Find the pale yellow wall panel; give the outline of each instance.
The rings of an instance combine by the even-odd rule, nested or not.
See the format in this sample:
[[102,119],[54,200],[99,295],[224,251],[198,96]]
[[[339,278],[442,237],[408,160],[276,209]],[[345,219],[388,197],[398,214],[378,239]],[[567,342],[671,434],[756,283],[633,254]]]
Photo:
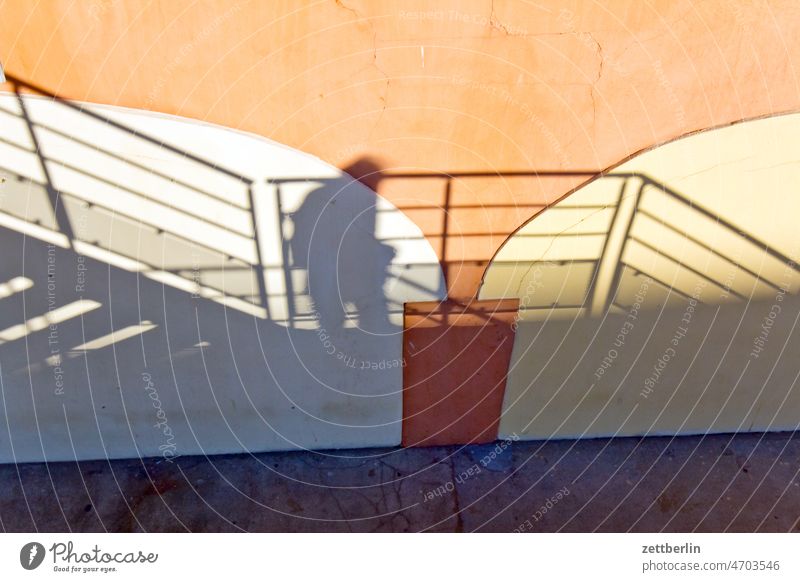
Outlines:
[[[528,223],[500,252],[486,274],[480,298],[515,297],[532,301],[502,283],[523,270],[527,290],[535,272],[534,298],[548,298],[550,309],[521,309],[505,396],[500,434],[532,439],[775,430],[794,430],[800,423],[800,392],[794,390],[799,345],[800,287],[800,239],[796,225],[800,210],[800,114],[748,122],[691,136],[642,154],[613,170],[643,184],[625,189],[625,200],[606,227],[614,248],[603,247],[602,253],[584,237],[564,237],[571,227],[562,220],[570,216],[578,229],[582,217],[571,212],[610,193],[609,182],[619,189],[620,176],[600,178]],[[571,276],[568,264],[587,257],[588,278]],[[547,215],[553,216],[566,230],[554,233]],[[564,268],[550,268],[554,248]],[[559,206],[570,203],[569,213]],[[615,212],[616,202],[605,212]]]

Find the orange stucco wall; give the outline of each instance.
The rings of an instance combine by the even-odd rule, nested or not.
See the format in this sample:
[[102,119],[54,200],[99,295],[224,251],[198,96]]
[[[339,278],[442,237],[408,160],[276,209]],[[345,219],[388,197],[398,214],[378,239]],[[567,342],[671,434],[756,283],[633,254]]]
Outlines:
[[[442,180],[412,178],[381,181],[380,193],[407,210],[454,269],[447,281],[452,297],[474,296],[485,265],[508,235],[533,214],[586,180],[584,172],[601,170],[639,150],[686,133],[751,117],[799,109],[800,81],[792,66],[800,54],[800,9],[794,0],[756,1],[553,1],[450,0],[432,3],[383,0],[355,0],[310,2],[131,0],[46,1],[11,0],[4,3],[0,27],[0,55],[7,73],[65,98],[121,105],[183,115],[253,132],[316,155],[342,168],[363,155],[378,160],[389,172],[565,172],[524,179],[458,178],[446,197]],[[442,245],[445,205],[450,219]]]

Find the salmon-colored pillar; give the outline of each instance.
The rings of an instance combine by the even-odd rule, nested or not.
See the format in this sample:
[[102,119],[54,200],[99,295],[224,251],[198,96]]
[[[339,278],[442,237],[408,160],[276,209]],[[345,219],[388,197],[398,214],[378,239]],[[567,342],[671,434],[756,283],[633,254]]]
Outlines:
[[508,300],[475,301],[463,304],[454,301],[405,304],[404,347],[403,446],[424,446],[492,442],[497,436],[506,380],[514,338],[514,324],[518,310],[518,299]]

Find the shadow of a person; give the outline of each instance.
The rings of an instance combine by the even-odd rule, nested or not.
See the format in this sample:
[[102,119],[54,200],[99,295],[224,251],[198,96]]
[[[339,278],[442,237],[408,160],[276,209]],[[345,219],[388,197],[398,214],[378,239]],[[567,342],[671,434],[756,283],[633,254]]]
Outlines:
[[291,215],[295,227],[290,243],[293,267],[307,270],[306,292],[311,298],[315,317],[321,327],[332,334],[343,328],[348,317],[357,314],[357,326],[365,332],[379,334],[392,332],[384,286],[388,276],[388,269],[395,255],[394,248],[376,239],[377,197],[375,191],[380,180],[381,169],[373,160],[361,159],[343,170],[348,174],[341,178],[327,181],[320,187],[308,193],[299,209]]

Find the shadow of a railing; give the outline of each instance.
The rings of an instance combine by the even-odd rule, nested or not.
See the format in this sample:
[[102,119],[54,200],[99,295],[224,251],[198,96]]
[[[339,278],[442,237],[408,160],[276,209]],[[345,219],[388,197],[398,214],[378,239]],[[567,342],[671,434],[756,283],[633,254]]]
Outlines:
[[[0,144],[24,154],[35,154],[39,168],[21,172],[10,155],[1,169],[28,185],[40,188],[49,205],[52,222],[43,209],[15,208],[13,202],[4,204],[3,212],[63,235],[68,245],[80,244],[80,253],[92,248],[109,261],[117,256],[147,276],[256,315],[294,327],[314,318],[313,306],[304,298],[298,276],[304,270],[293,253],[290,235],[297,208],[287,208],[286,191],[292,184],[331,183],[330,177],[271,177],[265,180],[251,177],[137,129],[9,75],[17,96],[18,111],[0,108],[0,114],[23,122],[25,132],[0,137]],[[592,256],[568,256],[539,262],[587,270],[588,278],[582,298],[527,307],[531,309],[563,309],[585,313],[621,306],[617,292],[628,271],[649,276],[673,293],[689,296],[687,290],[661,278],[628,255],[632,246],[654,253],[742,300],[745,296],[715,278],[692,267],[634,227],[642,218],[659,224],[713,256],[776,290],[782,286],[758,268],[703,240],[702,232],[685,230],[642,202],[655,191],[675,202],[684,211],[710,221],[718,229],[783,264],[798,268],[788,257],[657,179],[642,173],[611,172],[598,179],[621,182],[615,197],[592,205],[577,205],[483,199],[454,201],[454,184],[491,180],[501,184],[517,179],[582,178],[588,181],[600,175],[595,169],[570,171],[404,172],[380,171],[380,179],[391,187],[392,181],[409,181],[420,186],[416,198],[441,202],[398,204],[393,208],[415,218],[425,239],[435,247],[448,286],[466,262],[485,270],[489,265],[489,257],[452,256],[452,242],[490,237],[495,248],[507,238],[552,240],[556,237],[593,238],[599,251]],[[199,176],[130,157],[102,144],[110,139],[66,132],[31,115],[21,91],[48,97],[74,115],[87,116],[96,128],[125,135],[122,139],[139,140],[197,168]],[[609,214],[606,227],[571,233],[572,224],[554,232],[516,232],[517,225],[546,210],[545,216],[578,210]],[[271,260],[264,256],[261,229],[255,213],[263,187],[270,188],[277,238],[280,242],[279,258]],[[146,246],[102,237],[103,226],[121,218],[148,230],[135,236],[148,239]],[[473,220],[477,224],[488,225],[486,229],[464,228],[453,216],[479,216],[488,212],[512,213],[516,220]],[[75,156],[50,154],[42,139],[68,141],[77,152]],[[76,228],[74,217],[93,213],[94,228]],[[88,195],[96,183],[117,195]],[[397,280],[409,286],[422,288],[419,283],[398,273]],[[211,175],[215,188],[204,187],[203,176]],[[402,312],[403,305],[390,305],[392,312]],[[92,155],[82,163],[79,156],[91,151]],[[163,250],[168,247],[172,256],[163,258]],[[61,182],[77,185],[72,191]],[[538,262],[529,259],[523,263],[535,266]],[[185,260],[203,254],[202,260]],[[424,288],[433,294],[444,291]],[[377,208],[378,216],[387,209]]]
[[[697,287],[714,289],[714,293],[704,293],[710,302],[744,301],[797,287],[800,269],[794,260],[760,238],[662,181],[641,172],[617,173],[611,172],[598,179],[616,185],[604,189],[606,199],[595,208],[583,204],[579,195],[575,205],[569,198],[555,205],[508,241],[508,245],[517,245],[506,253],[500,252],[492,266],[495,271],[495,281],[483,288],[482,298],[517,297],[523,298],[522,308],[535,318],[593,316],[607,310],[628,311],[634,302],[632,278],[647,277],[662,289],[667,301],[672,296],[697,300]],[[580,220],[567,224],[564,229],[549,227],[563,224],[555,217],[581,210]],[[594,219],[605,213],[603,228],[585,229],[580,224],[603,222]],[[529,242],[534,239],[542,239],[538,256]],[[541,279],[554,291],[549,293],[540,289],[544,284]],[[504,287],[496,280],[512,282]]]
[[[6,159],[1,168],[16,179],[43,190],[55,221],[50,225],[45,209],[31,215],[29,206],[15,209],[14,199],[7,199],[3,211],[66,235],[67,244],[83,243],[82,248],[99,247],[135,262],[142,274],[155,274],[169,283],[182,279],[189,283],[182,288],[212,298],[229,296],[261,307],[263,316],[269,318],[265,275],[263,269],[253,267],[260,264],[260,233],[252,212],[254,180],[249,177],[121,122],[9,75],[17,97],[18,111],[0,108],[6,118],[23,120],[27,135],[12,131],[12,138],[3,137],[2,144],[25,153],[36,153],[38,172],[13,167],[13,155]],[[171,267],[157,266],[151,257],[103,241],[97,227],[85,236],[73,224],[82,210],[91,211],[95,224],[122,219],[148,229],[155,238],[171,238],[184,254],[189,247],[206,256],[205,265],[191,265],[189,270],[179,264]],[[127,139],[147,143],[161,152],[169,152],[173,162],[187,162],[223,180],[228,191],[222,194],[202,187],[201,180],[190,181],[185,174],[150,165],[103,146],[101,142]],[[62,115],[77,115],[87,120],[95,134],[79,135],[62,131],[57,125],[33,118],[22,95],[22,90],[47,97],[62,108]],[[220,269],[233,273],[246,272],[251,284],[225,288],[203,280],[204,271]],[[61,157],[52,154],[44,144],[44,140],[62,144],[67,141],[76,156],[64,155],[65,148],[60,148]],[[227,245],[217,245],[209,241],[208,231],[213,231],[217,239],[226,239]],[[87,195],[97,185],[106,189],[103,195]],[[56,181],[84,187],[71,189],[56,185]],[[151,189],[143,188],[139,184],[149,184]]]

